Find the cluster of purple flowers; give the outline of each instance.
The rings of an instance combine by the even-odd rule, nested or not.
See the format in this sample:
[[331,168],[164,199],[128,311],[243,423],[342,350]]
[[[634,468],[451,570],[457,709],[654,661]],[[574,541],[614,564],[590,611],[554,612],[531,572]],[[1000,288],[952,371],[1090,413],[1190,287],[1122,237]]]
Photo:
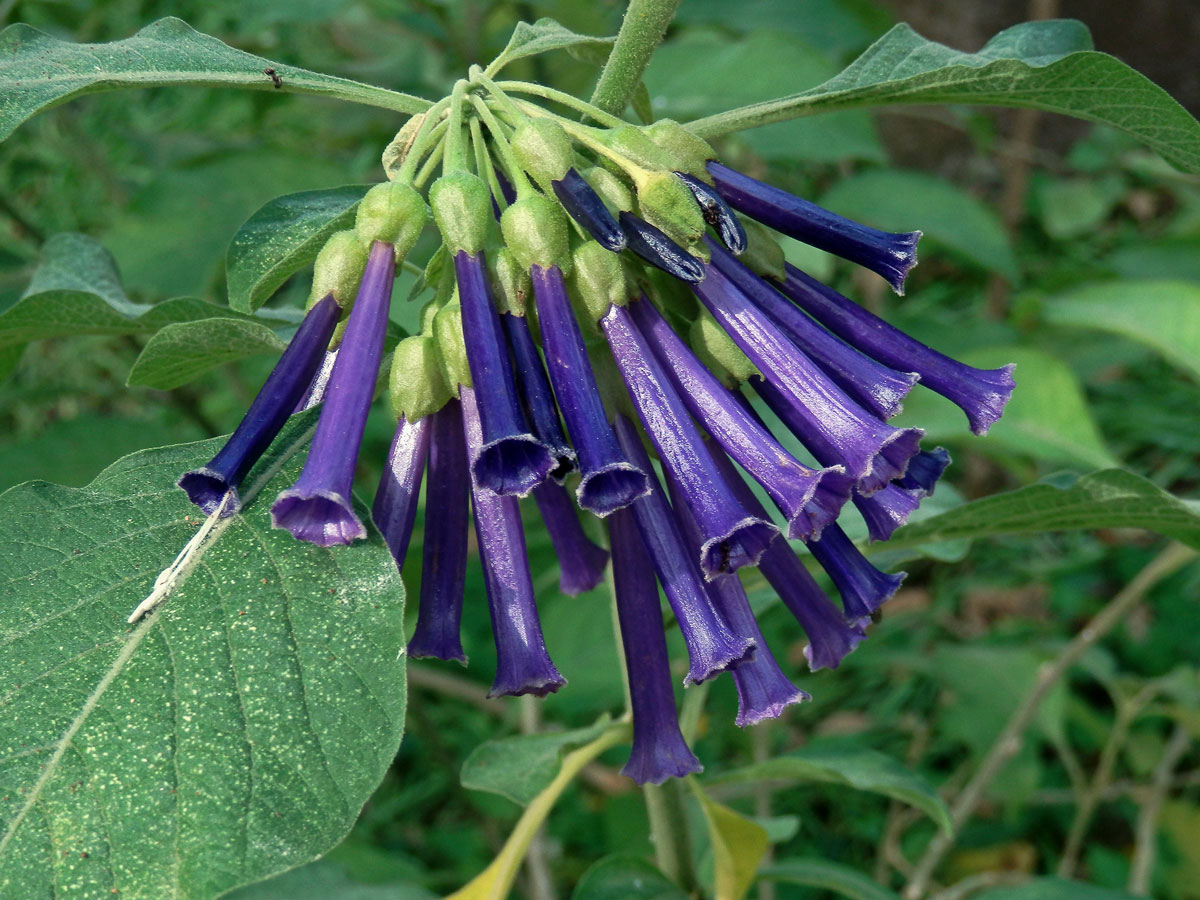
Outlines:
[[[930,492],[950,460],[944,449],[921,449],[921,430],[886,424],[917,381],[960,405],[977,434],[998,419],[1013,388],[1010,367],[980,371],[933,351],[784,261],[770,233],[735,214],[858,263],[901,290],[921,233],[895,234],[864,227],[724,166],[673,122],[600,144],[581,130],[557,164],[546,146],[566,140],[542,119],[499,123],[485,104],[477,104],[492,136],[473,171],[447,171],[428,194],[444,243],[425,274],[436,293],[419,333],[400,342],[392,366],[392,400],[399,422],[371,514],[399,566],[406,556],[425,481],[425,521],[418,617],[408,655],[467,662],[460,639],[470,510],[480,550],[498,660],[491,695],[549,694],[566,684],[545,646],[527,560],[519,499],[532,495],[560,559],[562,592],[573,596],[598,586],[610,557],[633,712],[633,752],[623,771],[642,784],[701,769],[679,731],[658,589],[661,585],[688,650],[687,685],[730,671],[739,697],[738,725],[754,724],[807,697],[779,667],[755,621],[736,571],[757,566],[806,633],[810,668],[835,667],[863,638],[871,617],[904,580],[870,564],[836,521],[846,502],[858,508],[873,540],[886,540]],[[273,524],[323,548],[367,535],[350,502],[353,471],[381,363],[395,268],[426,222],[426,203],[404,178],[369,192],[354,231],[337,235],[318,262],[313,302],[298,332],[226,447],[208,465],[184,475],[179,483],[205,512],[236,512],[238,484],[295,409],[323,404],[303,473],[272,505]],[[824,594],[788,541],[802,541],[840,593],[840,607]],[[798,460],[772,433],[765,410],[811,454],[815,466]],[[588,538],[575,507],[606,520],[608,550]],[[581,170],[576,143],[608,153],[607,165]],[[749,476],[781,514],[779,526],[745,479]],[[633,160],[623,173],[611,158]]]

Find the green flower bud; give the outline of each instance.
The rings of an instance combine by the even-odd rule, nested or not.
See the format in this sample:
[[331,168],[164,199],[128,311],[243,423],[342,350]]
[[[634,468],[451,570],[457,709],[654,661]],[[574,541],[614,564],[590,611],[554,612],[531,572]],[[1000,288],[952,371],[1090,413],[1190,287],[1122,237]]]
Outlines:
[[716,158],[716,153],[708,143],[674,120],[661,119],[643,129],[647,136],[659,147],[669,154],[676,163],[673,167],[675,171],[683,172],[711,184],[712,180],[705,166],[706,162]]
[[605,142],[611,149],[641,168],[652,171],[659,170],[672,170],[674,162],[670,155],[661,148],[639,127],[632,125],[624,125],[611,130],[606,135]]
[[612,213],[616,215],[621,211],[633,211],[633,195],[630,189],[619,176],[602,167],[596,166],[581,172],[582,176],[601,198]]
[[420,334],[428,336],[433,336],[434,332],[434,319],[440,307],[436,300],[429,300],[422,309],[420,313]]
[[416,335],[405,338],[395,348],[389,378],[389,398],[393,414],[398,420],[402,415],[412,422],[440,409],[452,396],[438,348],[438,342],[430,335]]
[[331,293],[343,311],[343,315],[353,303],[366,265],[368,252],[358,239],[356,232],[351,229],[332,234],[318,254],[314,264],[314,273],[308,309]]
[[354,229],[367,248],[376,240],[394,244],[397,260],[403,259],[412,248],[422,231],[427,217],[426,205],[423,198],[412,186],[398,182],[388,182],[373,186],[359,203]]
[[575,290],[571,293],[584,305],[592,325],[600,321],[612,305],[624,306],[629,298],[624,269],[618,255],[609,251],[594,241],[587,241],[576,248],[573,253],[574,270],[573,277]]
[[702,212],[692,192],[683,181],[670,172],[656,172],[648,176],[639,187],[638,194],[639,212],[644,220],[660,229],[677,243],[690,251],[691,245],[699,243],[707,228]]
[[493,220],[490,191],[485,182],[475,174],[464,172],[457,172],[443,176],[435,181],[429,193],[434,218],[449,252],[453,255],[462,249],[473,255],[484,249]]
[[703,363],[729,386],[746,381],[752,376],[762,376],[757,368],[713,317],[706,311],[692,322],[689,332],[689,343]]
[[520,264],[512,252],[507,247],[489,253],[490,270],[494,300],[499,311],[520,316],[525,316],[527,299],[532,291],[532,285],[528,269]]
[[459,385],[473,386],[466,354],[462,325],[461,306],[455,301],[444,306],[434,315],[433,332],[437,344],[438,354],[442,362],[450,390],[457,398]]
[[547,193],[551,193],[550,182],[561,179],[573,163],[574,151],[571,141],[563,129],[549,118],[525,119],[515,130],[510,140],[511,147],[521,166]]
[[772,231],[754,220],[739,217],[747,236],[747,250],[739,257],[742,263],[760,275],[782,281],[786,280],[786,273],[784,267],[785,255]]
[[566,275],[570,271],[569,236],[566,214],[558,203],[543,195],[535,194],[518,200],[503,212],[501,219],[501,228],[505,244],[521,266],[527,270],[534,263],[545,268],[556,264]]
[[384,150],[382,156],[382,164],[386,175],[389,180],[395,180],[399,175],[402,165],[426,118],[427,113],[421,113],[411,117],[400,130]]

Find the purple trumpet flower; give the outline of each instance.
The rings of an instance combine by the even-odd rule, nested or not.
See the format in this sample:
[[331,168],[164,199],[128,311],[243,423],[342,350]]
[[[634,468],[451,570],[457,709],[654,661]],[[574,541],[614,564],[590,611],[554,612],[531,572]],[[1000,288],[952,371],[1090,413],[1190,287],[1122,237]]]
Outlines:
[[860,352],[823,328],[780,295],[774,287],[710,240],[713,263],[742,293],[779,325],[787,337],[804,350],[819,367],[855,402],[885,421],[901,411],[903,400],[918,381],[918,374],[911,372],[900,372],[883,365]]
[[922,451],[912,458],[904,476],[895,483],[905,490],[920,492],[922,496],[931,496],[934,492],[936,484],[951,461],[948,451],[940,446],[930,451]]
[[963,409],[973,433],[982,435],[1000,418],[1015,386],[1012,376],[1013,364],[990,370],[974,368],[944,355],[921,343],[795,267],[786,265],[787,278],[779,289],[806,312],[835,334],[875,359],[894,368],[916,371],[919,375],[921,384],[946,397]]
[[307,389],[296,404],[292,411],[293,415],[319,405],[322,401],[338,354],[337,348],[325,352],[320,364]]
[[868,494],[885,486],[888,482],[903,475],[909,458],[918,452],[921,429],[898,429],[887,425],[854,403],[794,344],[781,334],[773,321],[757,307],[716,267],[709,265],[706,279],[692,289],[763,375],[777,402],[787,408],[789,415],[784,421],[824,467],[843,464],[860,493]]
[[689,669],[683,684],[699,683],[741,662],[753,654],[756,646],[752,637],[735,632],[717,610],[705,590],[693,557],[688,553],[679,524],[653,472],[652,466],[634,424],[622,415],[616,421],[616,433],[626,453],[648,473],[651,486],[649,493],[632,506],[638,528],[677,620],[689,654]]
[[887,541],[894,531],[906,523],[911,515],[918,507],[925,494],[918,491],[912,491],[899,487],[898,482],[892,482],[879,491],[869,496],[856,495],[852,498],[854,504],[866,522],[870,541]]
[[[837,667],[840,662],[865,636],[864,628],[858,621],[848,622],[824,593],[786,541],[780,536],[770,544],[760,559],[759,568],[785,605],[797,619],[809,638],[809,643],[804,652],[812,670]],[[721,454],[713,453],[713,459],[746,507],[761,513],[762,507],[749,488],[736,474],[730,461]]]
[[676,171],[674,174],[687,185],[695,197],[706,223],[716,229],[726,247],[734,254],[739,255],[744,252],[747,246],[747,239],[743,226],[718,192],[713,188],[698,178]]
[[556,461],[555,467],[548,475],[560,484],[576,466],[576,453],[570,446],[563,432],[550,383],[525,317],[504,313],[499,316],[505,329],[515,365],[518,383],[531,424],[538,439],[550,449]]
[[[736,723],[740,728],[755,724],[765,719],[778,717],[788,705],[811,699],[810,695],[794,686],[782,671],[765,642],[740,581],[736,577],[718,579],[705,586],[715,606],[737,631],[751,635],[757,644],[754,656],[738,664],[732,671],[739,702],[739,710]],[[685,538],[693,553],[700,547],[701,535],[698,524],[678,494],[678,482],[668,477],[668,490]],[[721,450],[710,447],[717,454]]]
[[430,416],[410,423],[403,416],[399,421],[372,508],[372,518],[381,532],[398,568],[403,569],[419,503],[420,489],[430,443]]
[[[566,684],[547,653],[534,598],[518,501],[510,495],[500,495],[487,488],[472,473],[471,488],[475,529],[480,550],[497,654],[497,670],[489,696],[532,694],[543,696],[556,691]],[[484,442],[476,389],[460,388],[464,432],[468,454],[477,458]]]
[[621,211],[618,217],[620,226],[627,239],[629,249],[652,265],[683,281],[698,282],[705,277],[703,264],[685,250],[659,229],[627,211]]
[[718,379],[707,370],[695,355],[677,335],[649,300],[644,298],[630,305],[635,320],[646,340],[670,374],[673,383],[692,416],[703,424],[724,450],[761,484],[787,518],[789,538],[807,540],[820,534],[822,528],[834,521],[851,494],[853,483],[841,466],[814,470],[798,462]]
[[374,390],[383,348],[394,275],[395,259],[392,244],[376,241],[372,246],[364,274],[329,383],[313,440],[304,468],[294,486],[280,493],[271,510],[273,528],[287,528],[295,537],[325,547],[340,543],[347,544],[366,535],[366,530],[351,506],[351,492],[354,469]]
[[621,509],[608,519],[617,610],[628,678],[633,724],[633,743],[629,759],[620,771],[640,784],[659,784],[668,779],[702,771],[702,766],[688,746],[680,730],[670,676],[669,661],[655,576],[630,509]]
[[[778,531],[767,516],[750,514],[716,470],[701,437],[666,372],[635,323],[629,307],[611,306],[601,323],[619,370],[641,419],[666,468],[678,480],[682,496],[698,521],[703,537],[698,561],[707,581],[746,565],[753,565]],[[796,498],[802,508],[815,489],[815,483],[805,487]]]
[[517,395],[508,353],[498,314],[492,300],[483,252],[473,255],[464,250],[456,252],[454,261],[463,319],[463,331],[471,377],[478,396],[483,441],[471,454],[471,473],[483,487],[502,495],[527,496],[557,465],[552,451],[527,429]]
[[306,316],[240,423],[221,450],[206,465],[186,473],[177,482],[193,502],[209,515],[221,508],[226,494],[232,495],[221,512],[224,517],[240,511],[240,501],[237,491],[244,477],[277,435],[309,385],[322,360],[339,315],[339,307],[331,294],[313,306]]
[[442,409],[426,417],[430,422],[424,541],[422,547],[422,574],[417,624],[406,651],[413,658],[431,657],[466,664],[467,659],[461,644],[460,631],[467,556],[469,476],[460,402],[451,398]]
[[892,233],[872,228],[845,218],[786,192],[731,169],[715,161],[708,161],[707,169],[720,193],[733,207],[766,225],[801,241],[859,264],[882,276],[901,295],[908,272],[917,262],[917,245],[922,232]]
[[560,203],[576,222],[586,230],[590,236],[607,249],[614,252],[622,251],[627,245],[626,236],[597,193],[574,168],[569,168],[561,179],[552,181],[551,186]]
[[830,577],[841,595],[844,614],[851,621],[869,619],[898,589],[906,577],[904,571],[888,575],[871,564],[840,527],[836,525],[826,530],[819,541],[809,542],[808,549]]
[[560,590],[567,595],[576,596],[594,588],[601,582],[609,556],[608,552],[591,541],[583,530],[566,489],[561,484],[546,482],[534,489],[533,495],[548,531],[560,565]]
[[648,491],[647,475],[630,463],[617,441],[604,409],[579,326],[571,309],[561,271],[557,266],[543,267],[535,264],[531,268],[543,345],[554,391],[578,455],[582,479],[577,489],[579,505],[601,517],[633,502]]

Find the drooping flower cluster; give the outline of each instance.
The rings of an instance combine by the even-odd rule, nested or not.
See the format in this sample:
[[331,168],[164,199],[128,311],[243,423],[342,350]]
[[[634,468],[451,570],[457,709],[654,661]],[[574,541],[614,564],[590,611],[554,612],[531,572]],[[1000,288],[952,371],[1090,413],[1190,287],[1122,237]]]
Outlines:
[[[432,298],[423,310],[421,332],[401,341],[392,354],[389,394],[398,425],[371,514],[399,565],[405,561],[425,482],[421,591],[409,655],[466,662],[460,636],[470,515],[477,536],[498,659],[491,695],[548,694],[565,684],[543,640],[526,554],[520,500],[532,495],[558,554],[563,592],[573,596],[599,585],[610,556],[632,703],[634,739],[626,774],[653,783],[700,769],[678,728],[658,587],[662,588],[688,651],[687,685],[730,671],[739,697],[738,725],[754,724],[805,698],[767,648],[736,572],[757,566],[807,635],[810,668],[835,667],[865,636],[866,624],[904,579],[873,567],[837,522],[847,502],[859,509],[873,540],[886,540],[932,490],[950,460],[942,448],[921,449],[922,431],[887,424],[917,382],[958,403],[980,435],[999,417],[1012,390],[1011,366],[985,371],[965,366],[916,341],[786,262],[770,228],[841,256],[880,274],[899,292],[915,260],[919,232],[892,234],[859,225],[720,164],[710,146],[667,119],[642,129],[594,111],[599,126],[584,125],[517,98],[476,71],[453,95],[407,126],[385,156],[391,181],[372,188],[360,204],[354,229],[334,235],[317,258],[310,311],[229,444],[206,466],[184,475],[179,483],[205,512],[235,513],[239,483],[294,410],[323,405],[304,470],[271,507],[274,525],[321,547],[351,543],[367,534],[351,503],[352,475],[381,364],[395,268],[412,249],[429,217],[422,188],[441,166],[427,196],[442,242],[422,275]],[[840,607],[824,594],[789,541],[802,541],[840,594]],[[587,537],[579,512],[607,521],[608,551]],[[795,457],[776,436],[786,430],[811,454],[811,464]],[[770,514],[746,479],[756,481],[779,515]]]

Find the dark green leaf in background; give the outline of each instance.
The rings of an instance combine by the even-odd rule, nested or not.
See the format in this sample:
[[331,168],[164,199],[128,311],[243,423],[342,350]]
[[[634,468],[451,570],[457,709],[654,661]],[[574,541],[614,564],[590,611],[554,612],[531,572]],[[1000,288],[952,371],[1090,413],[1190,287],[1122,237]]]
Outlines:
[[1077,881],[1054,878],[1039,878],[1021,886],[996,888],[973,894],[974,900],[1133,900],[1133,896],[1124,892],[1112,890]]
[[760,871],[759,879],[782,882],[827,890],[851,900],[899,900],[898,895],[884,888],[864,874],[848,866],[821,859],[792,859],[777,863]]
[[582,875],[570,900],[686,900],[687,896],[683,891],[651,864],[638,857],[618,855],[604,858],[595,863]]
[[395,754],[404,722],[403,589],[390,555],[377,535],[350,547],[322,551],[269,526],[269,499],[296,476],[295,462],[274,473],[311,433],[313,415],[295,420],[247,481],[246,497],[262,489],[261,499],[214,529],[204,552],[161,610],[133,627],[124,621],[203,520],[174,483],[180,473],[209,459],[222,439],[141,452],[113,464],[85,489],[70,489],[33,481],[0,496],[0,515],[7,524],[0,556],[0,897],[40,897],[66,888],[78,897],[206,898],[312,860],[344,837]]
[[286,344],[271,328],[260,323],[230,318],[213,318],[167,325],[152,336],[131,368],[127,381],[129,385],[168,390],[187,383],[216,366],[256,354],[281,353]]
[[318,861],[258,884],[243,888],[228,895],[228,900],[435,900],[435,895],[420,886],[394,883],[376,884],[364,884],[354,881],[336,864],[326,861]]

